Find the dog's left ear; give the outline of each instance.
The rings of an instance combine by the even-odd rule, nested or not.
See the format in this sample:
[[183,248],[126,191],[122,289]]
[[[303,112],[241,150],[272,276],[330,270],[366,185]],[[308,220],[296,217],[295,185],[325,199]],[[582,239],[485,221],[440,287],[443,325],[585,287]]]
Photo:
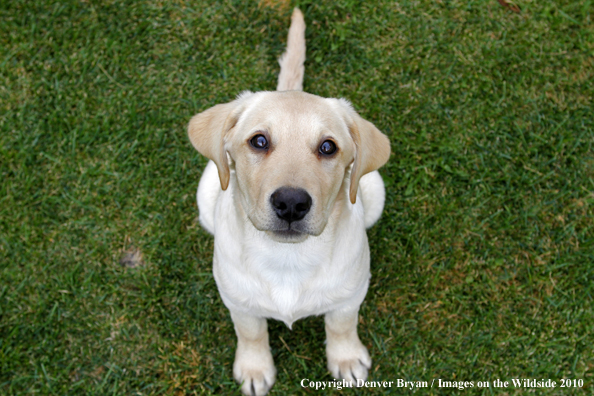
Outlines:
[[240,95],[237,99],[229,103],[217,105],[205,111],[194,116],[190,121],[188,127],[188,134],[191,142],[195,149],[215,163],[217,167],[222,190],[226,190],[228,186],[230,177],[230,173],[225,144],[229,133],[236,124],[245,106],[246,99],[253,94],[246,91]]
[[359,182],[360,178],[366,174],[378,169],[386,163],[390,156],[390,142],[388,138],[376,128],[373,124],[359,116],[348,101],[344,99],[337,99],[339,104],[345,112],[345,118],[356,149],[354,161],[351,172],[349,193],[350,201],[354,204],[356,200]]

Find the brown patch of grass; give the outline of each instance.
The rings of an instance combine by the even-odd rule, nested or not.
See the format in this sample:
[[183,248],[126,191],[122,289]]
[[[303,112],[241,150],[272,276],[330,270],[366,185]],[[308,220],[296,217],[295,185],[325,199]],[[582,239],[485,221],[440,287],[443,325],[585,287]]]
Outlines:
[[440,299],[436,301],[430,302],[423,306],[419,311],[422,315],[423,319],[420,326],[424,329],[437,329],[441,331],[445,327],[444,318],[445,311],[441,307],[443,303]]
[[89,376],[97,380],[101,379],[103,374],[105,370],[105,368],[102,364],[101,366],[96,367],[92,372],[88,373]]
[[184,395],[188,389],[199,387],[205,392],[201,385],[202,378],[200,378],[201,368],[207,364],[207,359],[199,355],[198,350],[191,346],[196,344],[195,340],[190,340],[186,339],[178,342],[173,342],[167,346],[167,350],[159,349],[161,353],[159,360],[160,364],[157,370],[160,376],[164,376],[169,384],[169,394]]
[[259,6],[262,7],[266,7],[271,8],[277,10],[279,14],[283,14],[287,12],[291,8],[291,4],[290,0],[260,0],[259,2]]
[[144,265],[143,255],[142,251],[138,248],[134,246],[130,246],[128,249],[124,250],[119,261],[120,264],[125,267],[134,268],[139,267]]

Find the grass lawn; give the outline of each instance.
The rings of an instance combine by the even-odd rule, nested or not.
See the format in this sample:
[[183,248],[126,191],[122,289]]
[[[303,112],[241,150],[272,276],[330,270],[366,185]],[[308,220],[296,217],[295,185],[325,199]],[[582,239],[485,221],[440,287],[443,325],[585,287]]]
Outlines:
[[[383,219],[368,232],[372,253],[372,282],[361,312],[360,336],[374,360],[370,380],[473,381],[475,386],[463,391],[436,387],[416,390],[415,394],[507,395],[528,393],[524,388],[478,388],[477,382],[519,378],[584,380],[583,388],[536,389],[536,394],[594,394],[594,1],[517,0],[518,13],[494,0],[338,1],[330,2],[300,1],[308,26],[305,90],[322,96],[348,98],[363,116],[391,138],[393,156],[381,171],[388,191]],[[0,1],[0,395],[156,395],[231,394],[238,389],[232,378],[235,338],[231,320],[218,294],[211,270],[213,240],[196,222],[195,190],[206,160],[191,148],[185,129],[191,116],[218,103],[230,101],[242,90],[274,90],[293,2],[276,6],[240,1]],[[296,323],[292,332],[280,323],[270,321],[271,346],[279,374],[270,395],[315,394],[410,394],[410,389],[321,391],[300,388],[302,378],[328,382],[324,352],[323,318],[313,317]],[[121,263],[121,257],[138,248],[143,258]]]

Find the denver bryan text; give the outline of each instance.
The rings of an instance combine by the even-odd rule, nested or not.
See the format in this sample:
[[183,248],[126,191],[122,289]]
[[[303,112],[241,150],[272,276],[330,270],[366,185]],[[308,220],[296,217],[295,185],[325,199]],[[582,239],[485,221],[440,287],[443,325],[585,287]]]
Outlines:
[[[360,379],[357,379],[356,387],[377,388],[390,388],[394,387],[411,389],[422,388],[426,388],[429,386],[427,381],[407,381],[402,379],[398,379],[393,381],[364,381]],[[329,388],[334,388],[338,390],[352,387],[351,383],[345,380],[321,381],[315,381],[308,379],[302,379],[301,383],[300,383],[303,388],[309,388],[317,390],[323,390]]]

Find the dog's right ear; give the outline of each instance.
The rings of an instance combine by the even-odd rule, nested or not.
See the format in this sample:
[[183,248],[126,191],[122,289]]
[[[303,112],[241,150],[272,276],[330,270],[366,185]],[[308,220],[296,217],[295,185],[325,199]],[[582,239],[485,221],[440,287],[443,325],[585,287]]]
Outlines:
[[191,142],[195,149],[203,155],[213,161],[217,167],[222,190],[226,190],[228,186],[230,177],[230,173],[225,144],[230,131],[236,124],[245,106],[246,98],[253,94],[250,92],[244,92],[237,99],[229,103],[217,105],[205,111],[194,116],[190,121],[188,127],[188,134]]

